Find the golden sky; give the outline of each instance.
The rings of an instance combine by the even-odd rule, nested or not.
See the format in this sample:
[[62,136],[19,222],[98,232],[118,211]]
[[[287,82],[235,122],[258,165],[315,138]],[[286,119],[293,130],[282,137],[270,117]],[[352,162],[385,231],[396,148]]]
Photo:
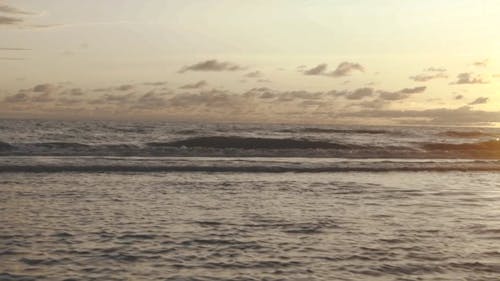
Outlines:
[[185,0],[181,1],[155,0],[142,1],[138,0],[0,0],[0,118],[114,119],[150,119],[159,120],[320,123],[485,125],[500,122],[500,3],[496,0],[432,0],[412,1],[390,0],[272,0]]

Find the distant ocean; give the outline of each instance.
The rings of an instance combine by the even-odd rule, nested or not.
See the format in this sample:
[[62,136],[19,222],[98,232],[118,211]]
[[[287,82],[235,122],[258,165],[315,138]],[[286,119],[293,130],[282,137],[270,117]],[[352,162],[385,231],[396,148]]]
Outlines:
[[0,128],[0,280],[498,280],[500,267],[500,128],[331,126],[248,124],[207,124],[150,122],[1,120]]

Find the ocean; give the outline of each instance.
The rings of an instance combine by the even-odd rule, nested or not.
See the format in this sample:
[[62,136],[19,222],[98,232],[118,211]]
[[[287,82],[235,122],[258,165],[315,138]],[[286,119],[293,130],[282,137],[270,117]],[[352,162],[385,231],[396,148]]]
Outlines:
[[270,124],[207,124],[158,122],[1,120],[0,128],[0,280],[358,280],[441,280],[498,280],[500,274],[500,128],[326,126]]

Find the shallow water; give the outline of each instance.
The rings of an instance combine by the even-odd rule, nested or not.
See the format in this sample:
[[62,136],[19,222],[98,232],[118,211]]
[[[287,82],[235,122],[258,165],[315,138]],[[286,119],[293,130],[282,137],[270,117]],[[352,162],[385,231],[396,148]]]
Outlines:
[[344,173],[216,173],[194,172],[172,173],[59,173],[17,173],[0,173],[0,280],[498,280],[500,273],[500,174],[493,172],[395,172],[373,173],[348,172]]

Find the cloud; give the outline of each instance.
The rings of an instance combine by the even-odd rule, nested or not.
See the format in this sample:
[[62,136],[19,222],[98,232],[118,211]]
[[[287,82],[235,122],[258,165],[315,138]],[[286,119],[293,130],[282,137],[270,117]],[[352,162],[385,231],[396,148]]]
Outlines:
[[345,99],[352,100],[359,100],[364,98],[373,96],[373,95],[375,91],[373,88],[367,87],[363,87],[365,88],[360,88],[353,91],[343,91],[339,92],[333,91],[331,94],[337,97],[344,97]]
[[328,65],[324,63],[318,65],[310,69],[303,71],[303,75],[319,75],[333,77],[341,77],[348,76],[354,72],[358,71],[359,72],[364,72],[364,67],[358,63],[346,62],[341,62],[335,70],[328,72]]
[[16,103],[25,102],[29,100],[29,96],[25,93],[24,92],[20,92],[18,93],[13,95],[7,96],[4,98],[4,102],[9,103]]
[[167,84],[167,82],[165,81],[159,81],[155,82],[144,82],[143,85],[150,86],[163,86]]
[[443,72],[446,72],[446,69],[442,68],[430,67],[424,70],[425,73],[418,74],[413,76],[410,76],[409,79],[410,79],[417,82],[424,82],[435,79],[439,79],[448,78],[448,76]]
[[262,77],[262,73],[259,71],[252,71],[254,72],[250,72],[246,74],[245,73],[245,77],[252,78],[258,78]]
[[488,66],[489,62],[488,58],[487,60],[486,58],[485,60],[473,62],[472,64],[477,67],[484,67]]
[[202,80],[200,81],[195,83],[183,85],[184,86],[178,87],[181,89],[198,89],[206,86],[209,84],[206,81]]
[[460,94],[461,95],[457,95],[453,98],[456,100],[460,100],[464,98],[464,96]]
[[5,16],[0,15],[0,25],[15,25],[23,22],[23,19],[15,17]]
[[262,83],[272,83],[272,81],[268,79],[258,79],[257,82]]
[[0,51],[29,51],[33,49],[22,48],[8,47],[7,47],[0,47]]
[[11,6],[4,4],[0,4],[0,12],[7,14],[27,15],[34,15],[35,13],[27,11]]
[[435,74],[419,74],[414,76],[410,76],[409,79],[410,79],[417,82],[426,82],[430,80],[437,79],[444,79],[449,77],[446,74],[442,73],[437,73]]
[[83,90],[79,88],[71,88],[73,89],[68,89],[61,92],[61,95],[80,96],[83,96],[84,94]]
[[326,71],[328,66],[326,65],[328,64],[319,64],[319,65],[310,69],[303,71],[304,75],[321,75],[325,74]]
[[58,88],[56,87],[58,86],[51,84],[47,83],[45,84],[41,84],[37,85],[32,88],[32,91],[38,93],[42,93],[51,92]]
[[381,91],[379,91],[379,98],[383,99],[384,100],[392,100],[392,101],[396,100],[400,100],[408,98],[410,95],[415,94],[422,93],[428,88],[425,86],[418,86],[420,87],[409,88],[405,88],[395,92]]
[[129,91],[134,89],[134,86],[129,84],[124,84],[126,85],[121,85],[117,87],[115,87],[115,90],[120,91]]
[[456,81],[451,83],[452,84],[487,84],[488,82],[483,80],[483,78],[479,76],[474,76],[474,74],[470,73],[461,73],[457,75],[457,79]]
[[485,97],[480,97],[473,101],[474,102],[469,103],[469,105],[473,105],[486,104],[489,100],[489,98]]
[[334,71],[328,74],[329,76],[338,77],[347,76],[351,74],[351,73],[355,71],[364,72],[364,67],[361,65],[357,63],[347,62],[341,62]]
[[492,112],[488,111],[473,110],[471,106],[465,106],[453,109],[447,108],[441,108],[422,110],[366,110],[349,112],[345,112],[338,115],[340,117],[368,118],[389,119],[398,119],[399,121],[408,120],[412,120],[416,123],[443,124],[466,125],[483,125],[496,122],[500,122],[500,111],[496,111]]
[[25,60],[24,58],[14,57],[0,57],[0,61],[1,60],[16,61]]
[[183,73],[189,71],[213,71],[217,72],[226,71],[237,71],[244,70],[245,68],[233,63],[229,62],[220,62],[216,60],[208,60],[206,61],[201,62],[188,66],[184,66],[180,71],[179,69],[179,73]]
[[426,69],[425,70],[425,71],[430,72],[444,72],[448,71],[444,68],[434,67],[430,67]]
[[35,103],[46,103],[51,102],[55,100],[51,95],[50,92],[45,92],[40,95],[39,95],[32,97],[31,101]]

